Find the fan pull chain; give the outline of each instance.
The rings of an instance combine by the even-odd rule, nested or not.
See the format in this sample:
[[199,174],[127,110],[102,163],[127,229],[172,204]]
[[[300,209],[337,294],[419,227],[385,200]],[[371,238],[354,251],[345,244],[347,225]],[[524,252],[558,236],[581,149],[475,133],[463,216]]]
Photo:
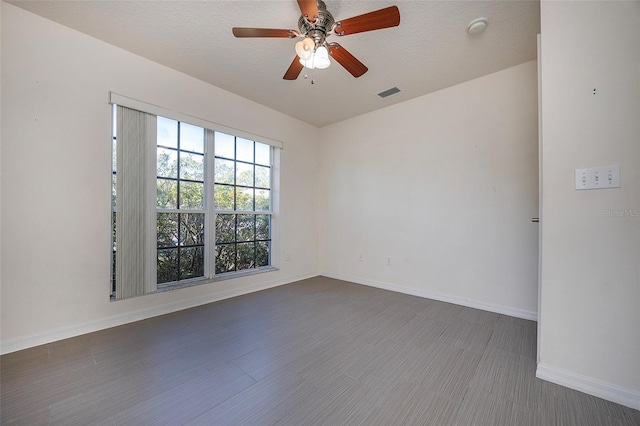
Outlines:
[[[313,75],[311,77],[311,84],[315,84],[315,81]],[[304,78],[305,80],[309,78],[309,75],[305,73],[304,76]]]

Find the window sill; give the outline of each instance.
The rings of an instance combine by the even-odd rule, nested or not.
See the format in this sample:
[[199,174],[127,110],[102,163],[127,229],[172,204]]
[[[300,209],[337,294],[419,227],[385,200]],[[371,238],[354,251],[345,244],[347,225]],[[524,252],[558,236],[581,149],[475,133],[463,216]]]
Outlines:
[[258,268],[247,270],[227,273],[208,278],[196,278],[175,283],[171,283],[162,285],[159,285],[155,293],[159,293],[190,287],[216,282],[222,281],[270,272],[279,270],[278,268],[271,266]]
[[279,269],[275,267],[271,266],[267,266],[259,268],[255,268],[247,270],[235,272],[231,272],[214,276],[213,278],[209,279],[210,283],[212,281],[214,282],[221,281],[253,275],[274,271],[278,271]]

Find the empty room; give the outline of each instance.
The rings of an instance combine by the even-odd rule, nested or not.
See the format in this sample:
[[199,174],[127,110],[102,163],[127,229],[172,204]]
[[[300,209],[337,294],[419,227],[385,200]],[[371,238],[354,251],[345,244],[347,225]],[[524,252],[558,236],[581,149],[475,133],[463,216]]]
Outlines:
[[548,1],[284,0],[122,1],[0,0],[0,423],[22,425],[640,425],[640,1]]

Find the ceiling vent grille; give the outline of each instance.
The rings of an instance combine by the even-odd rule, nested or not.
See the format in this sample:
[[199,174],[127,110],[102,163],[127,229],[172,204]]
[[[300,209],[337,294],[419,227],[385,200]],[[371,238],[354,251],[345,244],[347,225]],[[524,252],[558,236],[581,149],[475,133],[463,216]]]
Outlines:
[[385,90],[381,92],[377,93],[377,96],[382,99],[383,99],[401,92],[401,90],[397,87],[392,87],[392,88]]

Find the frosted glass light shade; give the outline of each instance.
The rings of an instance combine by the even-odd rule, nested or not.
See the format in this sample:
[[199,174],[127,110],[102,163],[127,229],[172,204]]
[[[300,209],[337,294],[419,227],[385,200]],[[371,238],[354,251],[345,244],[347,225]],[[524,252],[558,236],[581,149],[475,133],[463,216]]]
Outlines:
[[299,62],[305,67],[311,69],[313,69],[313,58],[309,58],[311,59],[300,59]]
[[308,37],[303,40],[296,43],[295,48],[296,53],[300,58],[302,60],[307,60],[311,58],[313,54],[313,50],[315,46],[314,41]]
[[307,59],[300,59],[300,63],[305,67],[311,69],[317,68],[322,69],[329,67],[330,63],[329,57],[327,49],[323,45],[316,50],[316,51],[312,53],[311,57]]
[[315,67],[319,69],[323,69],[327,68],[330,64],[329,56],[327,50],[323,45],[316,50],[314,58],[315,58]]

